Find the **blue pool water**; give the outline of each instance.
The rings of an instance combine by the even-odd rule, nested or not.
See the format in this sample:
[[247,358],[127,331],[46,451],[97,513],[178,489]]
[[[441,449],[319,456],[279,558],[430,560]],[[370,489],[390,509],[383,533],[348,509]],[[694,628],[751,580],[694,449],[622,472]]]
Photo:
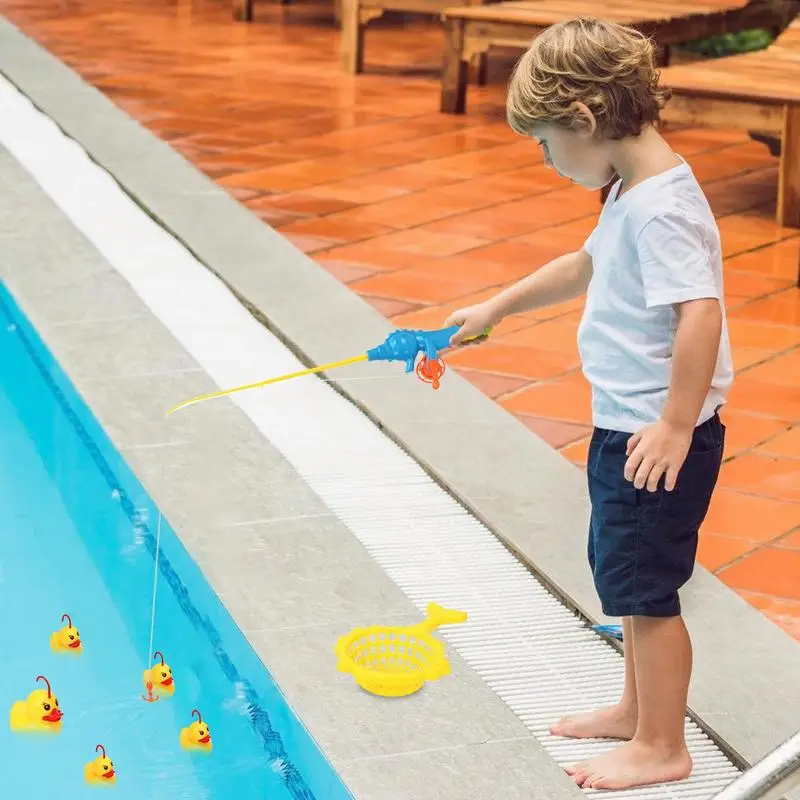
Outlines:
[[[95,758],[95,746],[102,743],[118,772],[112,796],[142,800],[182,798],[202,799],[344,800],[350,796],[166,522],[162,522],[154,649],[162,650],[175,675],[175,695],[150,704],[140,700],[149,638],[158,511],[0,282],[0,595],[3,605],[3,651],[0,660],[0,705],[6,718],[0,728],[0,793],[7,798],[85,798],[98,791],[84,784],[84,765]],[[11,732],[7,718],[13,703],[43,685],[34,683],[40,673],[48,678],[64,712],[61,734],[44,738]],[[210,727],[214,751],[207,757],[182,751],[178,732],[190,723],[196,707]],[[85,645],[80,657],[59,656],[50,650],[50,634],[60,628],[62,614],[69,613]]]

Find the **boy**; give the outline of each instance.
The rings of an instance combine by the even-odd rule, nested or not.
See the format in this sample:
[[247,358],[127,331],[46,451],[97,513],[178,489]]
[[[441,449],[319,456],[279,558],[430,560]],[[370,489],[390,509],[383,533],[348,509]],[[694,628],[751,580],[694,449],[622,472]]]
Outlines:
[[605,614],[624,618],[625,688],[617,706],[563,719],[550,729],[554,735],[582,738],[604,737],[629,740],[615,749],[567,770],[583,788],[618,789],[684,779],[693,770],[684,735],[684,719],[691,669],[691,643],[680,613],[678,591],[693,573],[699,528],[706,514],[721,464],[725,429],[717,414],[733,378],[723,301],[721,248],[715,219],[689,165],[672,151],[655,126],[666,98],[659,89],[651,42],[635,31],[601,21],[578,19],[551,27],[538,36],[518,64],[510,85],[507,104],[508,123],[518,132],[538,140],[547,165],[587,189],[598,190],[616,177],[596,227],[581,250],[558,258],[486,302],[455,312],[446,323],[462,325],[453,345],[514,314],[588,294],[578,337],[583,370],[591,385],[594,427],[587,467],[591,506],[589,561]]

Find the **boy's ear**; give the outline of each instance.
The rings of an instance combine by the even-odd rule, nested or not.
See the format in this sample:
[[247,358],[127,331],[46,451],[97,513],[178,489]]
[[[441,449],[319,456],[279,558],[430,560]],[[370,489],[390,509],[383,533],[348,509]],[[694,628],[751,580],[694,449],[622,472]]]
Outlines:
[[598,127],[596,118],[589,108],[583,103],[578,101],[573,104],[574,113],[580,118],[581,124],[579,128],[580,133],[589,137],[594,137]]

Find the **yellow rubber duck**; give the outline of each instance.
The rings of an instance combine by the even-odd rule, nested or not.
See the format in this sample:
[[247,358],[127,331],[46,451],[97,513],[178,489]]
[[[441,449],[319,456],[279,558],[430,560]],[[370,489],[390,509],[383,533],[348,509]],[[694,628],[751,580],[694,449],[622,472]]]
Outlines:
[[66,619],[67,625],[58,631],[54,632],[51,636],[50,642],[52,650],[56,652],[68,653],[77,655],[82,653],[82,644],[78,630],[72,624],[71,618],[68,614],[64,614],[61,619],[63,623]]
[[113,762],[107,757],[104,745],[98,744],[96,748],[96,752],[102,751],[102,755],[90,762],[86,763],[84,770],[85,780],[87,784],[96,785],[111,785],[116,783],[116,774]]
[[47,686],[47,690],[37,689],[32,692],[25,701],[16,701],[12,707],[9,720],[11,730],[15,732],[33,732],[56,733],[61,732],[61,720],[64,713],[60,710],[57,697],[52,693],[49,681],[43,676],[37,676],[36,681],[43,680]]
[[197,750],[207,752],[212,751],[212,744],[210,734],[210,730],[208,724],[203,722],[200,712],[196,709],[193,709],[192,716],[197,715],[197,721],[194,721],[187,727],[182,728],[180,734],[180,743],[183,748],[187,750]]
[[174,682],[171,669],[165,662],[163,654],[157,650],[152,657],[155,659],[160,657],[161,663],[154,666],[150,669],[146,669],[143,674],[143,681],[149,693],[155,691],[157,695],[172,695],[174,692]]

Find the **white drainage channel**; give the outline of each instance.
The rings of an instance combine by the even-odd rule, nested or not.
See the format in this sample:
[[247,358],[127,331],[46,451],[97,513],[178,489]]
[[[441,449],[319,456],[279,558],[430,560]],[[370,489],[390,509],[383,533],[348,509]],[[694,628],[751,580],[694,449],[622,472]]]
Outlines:
[[[470,622],[443,635],[531,730],[559,763],[568,764],[608,749],[608,741],[575,741],[549,736],[548,724],[566,713],[614,703],[623,688],[623,661],[620,655],[552,596],[489,531],[427,476],[422,468],[323,380],[306,379],[235,397],[235,401],[422,611],[429,599],[470,612]],[[192,356],[220,386],[231,386],[302,368],[298,360],[242,307],[224,285],[199,264],[187,250],[139,209],[111,178],[6,80],[0,77],[0,141],[33,176],[70,219],[125,278]],[[694,775],[686,782],[614,793],[620,800],[659,799],[701,800],[712,797],[739,772],[698,727],[687,719],[687,733],[695,765]]]

